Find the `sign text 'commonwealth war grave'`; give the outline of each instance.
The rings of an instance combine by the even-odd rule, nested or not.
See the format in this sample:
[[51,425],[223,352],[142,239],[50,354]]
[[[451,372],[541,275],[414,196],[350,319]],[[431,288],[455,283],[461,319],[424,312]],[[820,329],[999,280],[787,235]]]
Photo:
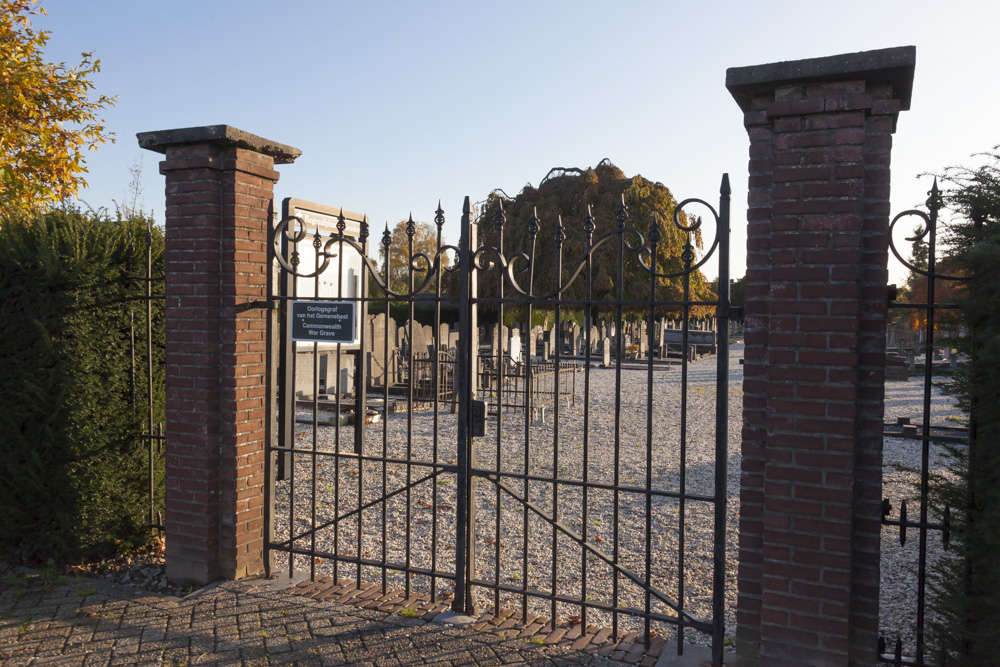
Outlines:
[[292,301],[291,306],[291,340],[296,341],[308,341],[324,343],[341,343],[350,344],[355,343],[355,302],[317,301]]

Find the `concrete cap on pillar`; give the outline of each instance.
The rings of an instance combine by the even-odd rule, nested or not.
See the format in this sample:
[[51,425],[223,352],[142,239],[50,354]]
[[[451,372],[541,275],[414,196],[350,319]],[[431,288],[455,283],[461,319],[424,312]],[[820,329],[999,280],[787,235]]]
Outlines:
[[276,164],[290,164],[303,153],[300,149],[275,142],[228,125],[203,126],[137,133],[137,139],[141,148],[165,154],[168,148],[185,145],[209,144],[224,147],[233,147],[251,150],[272,157]]
[[916,55],[916,46],[903,46],[884,49],[793,61],[787,61],[746,67],[728,68],[726,78],[726,86],[744,113],[749,111],[752,99],[755,95],[768,93],[779,86],[820,81],[840,81],[856,79],[863,79],[873,83],[892,85],[894,99],[899,99],[902,110],[909,110]]

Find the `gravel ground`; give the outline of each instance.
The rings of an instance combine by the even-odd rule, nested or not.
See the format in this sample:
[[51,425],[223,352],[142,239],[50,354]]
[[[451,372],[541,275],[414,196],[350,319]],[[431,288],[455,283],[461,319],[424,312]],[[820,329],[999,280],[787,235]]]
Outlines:
[[[882,555],[880,599],[880,629],[886,637],[890,652],[897,638],[902,639],[905,654],[912,654],[916,640],[918,585],[919,530],[907,529],[905,546],[900,544],[900,529],[895,526],[883,526],[881,543]],[[892,505],[890,518],[899,519],[901,501],[906,500],[908,521],[919,521],[921,440],[885,437],[883,454],[883,495]],[[923,374],[904,381],[886,381],[885,419],[891,420],[908,416],[913,424],[921,424],[923,411]],[[931,425],[966,426],[965,414],[958,408],[953,397],[947,393],[936,383],[932,390]],[[942,546],[941,531],[927,531],[927,572],[932,569],[935,561],[947,555]],[[933,475],[947,476],[944,449],[939,445],[931,444],[928,451],[929,472]],[[939,522],[941,518],[931,514],[929,521]],[[928,613],[927,622],[934,617]]]
[[[499,435],[495,416],[490,418],[487,436],[478,442],[478,469],[502,471],[500,491],[495,475],[479,478],[476,489],[476,576],[491,581],[518,588],[527,577],[528,588],[609,603],[642,609],[646,604],[643,592],[624,575],[613,577],[613,569],[598,555],[556,531],[541,515],[551,516],[555,505],[559,523],[580,535],[596,550],[614,554],[617,538],[618,564],[645,579],[647,521],[650,538],[649,581],[670,601],[683,597],[685,610],[699,618],[711,617],[713,504],[689,499],[682,510],[676,498],[655,497],[647,517],[645,494],[612,491],[590,488],[585,501],[580,482],[613,484],[617,455],[620,485],[645,487],[648,468],[653,489],[677,493],[683,480],[687,494],[711,494],[714,487],[714,448],[716,359],[710,356],[689,365],[685,467],[681,475],[680,369],[654,370],[652,385],[655,413],[649,425],[647,371],[623,370],[619,388],[614,369],[591,369],[588,438],[584,444],[583,375],[578,376],[576,406],[564,400],[558,413],[558,479],[579,482],[552,484],[555,413],[526,427],[523,412],[506,412]],[[333,554],[403,564],[440,572],[454,572],[455,474],[435,469],[429,463],[455,464],[455,417],[442,408],[435,431],[432,411],[393,416],[366,431],[365,455],[387,455],[400,463],[365,462],[359,470],[357,460],[333,461],[337,429],[319,426],[313,455],[312,426],[299,425],[297,443],[305,452],[295,456],[294,523],[298,536],[312,524],[323,525],[336,515],[351,514],[339,524],[295,540],[295,546]],[[916,534],[911,530],[905,547],[899,547],[898,529],[883,530],[882,630],[911,644],[916,602]],[[730,359],[726,603],[726,636],[735,632],[740,430],[742,423],[742,345],[733,345]],[[906,497],[914,517],[919,441],[887,437],[885,445],[885,492],[898,516],[898,501]],[[886,383],[886,418],[917,417],[921,410],[920,379]],[[317,574],[354,577],[355,565],[295,556],[296,570],[315,568]],[[290,484],[282,481],[275,490],[277,540],[288,540]],[[934,423],[959,416],[950,399],[935,388]],[[416,574],[409,580],[414,590],[452,591],[449,581]],[[527,610],[549,617],[551,604],[531,597]],[[561,602],[555,612],[559,618],[582,615],[579,606]],[[586,622],[610,627],[610,615],[590,609]],[[477,606],[493,606],[493,592],[474,587]],[[402,587],[407,579],[398,572],[386,571],[387,585]],[[525,471],[534,476],[526,491],[534,509],[526,510],[524,480],[516,478]],[[520,597],[503,592],[500,605],[519,609]],[[342,452],[353,446],[352,429],[341,428]],[[362,577],[376,582],[383,575],[380,568],[364,567]],[[653,596],[650,609],[671,615],[670,607]],[[622,615],[620,627],[639,630],[638,620]],[[706,644],[708,636],[688,630],[686,640]],[[931,467],[941,467],[940,454],[932,447]],[[672,637],[673,627],[653,624],[658,631]],[[677,568],[683,552],[683,596]],[[615,424],[615,401],[620,399],[620,425]],[[425,463],[408,468],[402,461],[407,458]],[[383,486],[395,494],[381,503]],[[929,549],[932,560],[940,551],[935,542]],[[279,568],[287,568],[287,558],[276,557]],[[499,531],[496,520],[498,501],[501,509]],[[528,559],[521,558],[527,541]]]
[[[714,504],[688,498],[683,507],[684,524],[681,532],[681,504],[676,498],[654,497],[647,518],[645,493],[619,492],[590,488],[585,501],[580,483],[613,484],[617,455],[620,486],[646,487],[647,455],[652,459],[651,488],[676,493],[681,489],[681,369],[654,370],[652,383],[655,411],[651,425],[647,423],[647,371],[623,369],[618,390],[613,369],[592,368],[586,446],[584,442],[583,374],[578,375],[576,405],[563,401],[558,412],[558,479],[578,482],[559,485],[555,495],[552,482],[540,478],[529,482],[527,493],[537,511],[525,509],[523,479],[502,476],[503,491],[488,477],[477,480],[477,577],[495,582],[498,569],[501,584],[519,588],[526,577],[530,589],[610,603],[641,609],[646,605],[644,593],[624,573],[614,578],[612,567],[600,557],[559,532],[553,549],[553,526],[539,515],[551,516],[556,504],[558,520],[596,549],[613,555],[617,538],[618,565],[645,580],[647,520],[650,539],[649,581],[669,601],[681,598],[678,556],[683,542],[683,597],[685,610],[701,620],[710,617]],[[407,493],[399,493],[385,503],[385,560],[403,563],[408,542],[411,566],[454,571],[455,476],[442,473],[413,487],[409,500],[411,522],[407,520]],[[358,478],[362,477],[362,504],[381,497],[383,466],[367,461],[359,473],[356,461],[342,462],[339,477],[332,458],[321,453],[334,451],[335,428],[321,427],[317,431],[317,471],[312,475],[312,453],[297,456],[295,484],[295,524],[299,531],[309,527],[314,496],[318,524],[358,508]],[[490,419],[487,437],[478,442],[478,467],[511,475],[528,474],[552,479],[555,412],[548,410],[545,423],[534,421],[526,438],[523,412],[507,412],[499,435],[495,417]],[[689,366],[684,483],[686,494],[711,496],[714,488],[714,454],[716,358],[698,360]],[[733,451],[739,441],[742,401],[741,349],[735,349],[731,358],[727,527],[727,625],[730,635],[734,628],[738,470],[739,457]],[[357,516],[316,533],[317,550],[378,560],[382,559],[383,507],[380,503],[362,512],[361,543],[359,548]],[[433,413],[413,413],[410,457],[423,461],[434,461]],[[398,415],[389,418],[385,447],[389,457],[406,458],[408,416]],[[455,462],[455,417],[439,414],[437,461]],[[288,539],[289,482],[278,484],[276,503],[278,540]],[[389,464],[383,473],[389,490],[404,488],[408,473],[404,464]],[[382,425],[367,432],[366,454],[383,452]],[[587,622],[610,627],[611,615],[590,609]],[[560,603],[556,612],[560,618],[582,615],[580,606]],[[553,612],[549,603],[532,599],[528,611],[548,616]],[[490,590],[476,588],[476,601],[482,608],[494,605]],[[299,446],[312,448],[312,428],[299,426]],[[651,611],[672,615],[671,607],[653,596]],[[413,588],[426,591],[432,583],[427,576],[412,577]],[[518,608],[520,597],[504,593],[500,605]],[[334,574],[331,560],[314,563],[318,573]],[[423,479],[431,469],[414,465],[411,480]],[[621,628],[640,629],[636,619],[620,616]],[[388,585],[403,586],[405,577],[389,572]],[[339,564],[337,576],[353,576],[354,566]],[[708,637],[689,630],[687,639],[704,643]],[[381,571],[365,567],[363,577],[377,579]],[[615,398],[621,399],[619,429],[615,424]],[[307,557],[296,557],[296,568],[309,567]],[[449,581],[436,581],[439,591],[450,591]],[[312,539],[298,539],[296,546],[307,547]],[[495,507],[501,507],[498,533]],[[521,556],[528,542],[527,563]]]

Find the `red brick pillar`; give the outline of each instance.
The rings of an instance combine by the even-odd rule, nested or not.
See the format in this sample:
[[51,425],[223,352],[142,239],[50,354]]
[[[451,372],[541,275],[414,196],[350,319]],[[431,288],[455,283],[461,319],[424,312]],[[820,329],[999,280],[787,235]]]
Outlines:
[[141,147],[166,154],[159,171],[166,177],[165,254],[166,290],[166,557],[167,576],[174,582],[201,585],[220,578],[236,579],[263,573],[265,375],[267,244],[270,203],[278,176],[274,164],[291,162],[302,152],[223,125],[143,133],[137,135]]
[[744,391],[737,652],[742,664],[783,665],[873,665],[877,651],[883,399],[891,141],[899,111],[909,107],[915,55],[913,46],[728,70],[726,84],[743,111],[750,141]]

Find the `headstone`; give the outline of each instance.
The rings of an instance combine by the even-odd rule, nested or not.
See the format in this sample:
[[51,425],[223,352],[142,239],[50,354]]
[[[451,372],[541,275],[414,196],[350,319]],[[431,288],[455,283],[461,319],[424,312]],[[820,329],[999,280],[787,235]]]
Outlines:
[[412,345],[412,353],[415,358],[419,358],[426,349],[426,345],[424,337],[423,326],[415,322],[408,322],[407,327],[407,335],[410,345]]
[[611,363],[611,358],[610,351],[611,347],[609,338],[604,338],[602,342],[603,367],[609,367]]
[[500,327],[497,323],[489,326],[489,331],[488,335],[484,340],[488,342],[490,351],[490,356],[496,359],[500,345]]
[[522,362],[522,345],[520,335],[512,335],[509,340],[509,359],[512,364],[516,364]]
[[386,317],[384,313],[369,316],[369,329],[366,344],[372,355],[369,383],[373,386],[384,386],[386,382],[385,363],[386,342],[387,340],[385,328]]
[[450,345],[449,335],[450,333],[450,326],[446,323],[440,323],[438,331],[438,336],[436,340],[437,348],[440,349],[447,349]]

